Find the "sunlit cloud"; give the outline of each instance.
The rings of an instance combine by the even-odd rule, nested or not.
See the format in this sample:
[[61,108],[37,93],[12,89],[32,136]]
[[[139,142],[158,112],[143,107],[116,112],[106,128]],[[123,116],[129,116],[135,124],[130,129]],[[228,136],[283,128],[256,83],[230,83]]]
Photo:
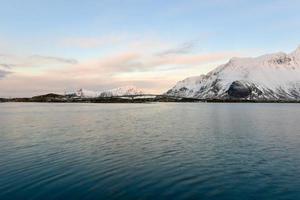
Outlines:
[[[68,58],[43,55],[20,56],[3,54],[1,58],[0,68],[2,67],[1,75],[0,96],[4,94],[23,96],[29,96],[49,92],[58,92],[71,91],[80,88],[84,88],[94,90],[108,89],[125,85],[133,85],[143,88],[150,93],[160,93],[164,92],[172,86],[176,82],[188,76],[204,73],[215,67],[217,63],[223,62],[232,57],[240,55],[240,52],[225,52],[197,53],[195,47],[199,44],[195,40],[174,44],[157,39],[151,39],[147,39],[124,43],[120,50],[90,58],[78,60],[73,58]],[[11,88],[12,85],[16,87]]]
[[[0,87],[1,92],[7,92],[20,95],[37,94],[44,92],[62,92],[68,90],[74,90],[80,88],[85,88],[97,90],[102,89],[107,89],[124,85],[135,85],[144,88],[149,92],[160,93],[166,90],[179,80],[193,74],[198,74],[199,70],[193,69],[193,66],[197,63],[212,61],[218,61],[212,58],[225,59],[219,55],[210,57],[198,55],[188,58],[174,58],[174,60],[169,59],[163,61],[155,57],[144,61],[142,56],[138,54],[125,54],[96,61],[88,61],[74,65],[72,67],[60,69],[49,69],[36,75],[33,73],[22,72],[11,74],[9,77],[7,72],[2,71],[2,77],[6,78],[1,82]],[[183,65],[186,60],[187,63],[184,67],[177,64]],[[12,85],[15,87],[12,89]]]
[[[25,74],[30,75],[39,74],[43,74],[49,70],[67,68],[68,66],[77,64],[78,62],[77,60],[73,59],[59,57],[47,56],[36,55],[28,56],[23,56],[8,54],[3,54],[0,59],[1,63],[0,64],[0,69],[7,71],[12,72],[15,74]],[[11,73],[6,73],[6,78],[9,74]]]

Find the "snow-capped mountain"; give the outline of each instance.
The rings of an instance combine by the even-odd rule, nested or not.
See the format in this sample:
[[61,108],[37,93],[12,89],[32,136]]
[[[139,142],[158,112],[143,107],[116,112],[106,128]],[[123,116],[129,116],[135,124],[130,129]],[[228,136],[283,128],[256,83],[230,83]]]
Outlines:
[[282,53],[269,54],[254,58],[233,58],[227,63],[218,67],[210,72],[206,75],[191,77],[178,82],[174,87],[164,94],[171,96],[186,97],[204,99],[238,99],[261,100],[300,100],[300,47],[290,54]]
[[83,89],[79,89],[76,93],[76,96],[83,98],[89,98],[104,97],[108,97],[123,96],[127,96],[142,95],[145,93],[140,89],[134,86],[123,86],[125,87],[121,87],[108,90],[101,91],[97,92],[98,91],[92,91]]
[[120,96],[128,96],[137,95],[141,95],[145,94],[142,90],[134,86],[123,86],[125,87],[121,87],[105,91],[101,92],[100,96],[103,97]]

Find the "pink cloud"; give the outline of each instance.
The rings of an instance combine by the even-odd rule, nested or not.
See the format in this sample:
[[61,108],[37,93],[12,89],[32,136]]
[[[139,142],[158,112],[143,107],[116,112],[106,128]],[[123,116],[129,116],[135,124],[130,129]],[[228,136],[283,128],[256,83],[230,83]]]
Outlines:
[[[240,55],[238,52],[221,52],[202,54],[189,52],[189,47],[184,46],[184,51],[178,48],[174,48],[170,51],[172,45],[160,42],[142,41],[129,44],[123,50],[107,55],[103,55],[96,58],[78,61],[71,59],[59,58],[47,56],[15,57],[13,64],[27,63],[30,67],[30,71],[25,68],[20,70],[14,66],[11,70],[16,73],[11,74],[0,81],[0,96],[29,96],[42,93],[51,92],[62,92],[66,90],[73,90],[79,88],[95,89],[96,90],[126,85],[135,85],[139,87],[146,88],[146,91],[157,93],[163,92],[170,88],[174,83],[188,76],[192,76],[197,75],[208,69],[202,70],[198,70],[208,63],[214,63],[224,61],[232,57]],[[93,39],[81,43],[87,47],[94,42]],[[156,52],[172,52],[161,54]],[[39,73],[33,73],[35,69]]]

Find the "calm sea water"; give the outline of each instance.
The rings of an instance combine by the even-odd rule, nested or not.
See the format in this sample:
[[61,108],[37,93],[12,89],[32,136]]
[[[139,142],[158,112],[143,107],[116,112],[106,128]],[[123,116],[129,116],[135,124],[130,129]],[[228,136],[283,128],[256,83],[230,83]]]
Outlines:
[[300,200],[300,104],[213,104],[199,103],[111,104],[59,104],[3,103],[0,107],[0,200],[23,199],[60,199],[64,200],[71,199],[208,199],[212,200],[283,199]]

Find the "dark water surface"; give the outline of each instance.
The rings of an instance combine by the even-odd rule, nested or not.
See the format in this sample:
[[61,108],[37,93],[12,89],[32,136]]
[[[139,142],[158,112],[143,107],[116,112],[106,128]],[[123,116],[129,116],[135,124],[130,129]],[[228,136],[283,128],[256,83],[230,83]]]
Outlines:
[[31,199],[45,200],[52,199],[70,200],[75,199],[208,199],[212,200],[269,199],[300,199],[300,104],[216,104],[196,103],[186,104],[168,103],[146,104],[58,104],[2,103],[0,107],[0,200],[20,199],[24,200]]

